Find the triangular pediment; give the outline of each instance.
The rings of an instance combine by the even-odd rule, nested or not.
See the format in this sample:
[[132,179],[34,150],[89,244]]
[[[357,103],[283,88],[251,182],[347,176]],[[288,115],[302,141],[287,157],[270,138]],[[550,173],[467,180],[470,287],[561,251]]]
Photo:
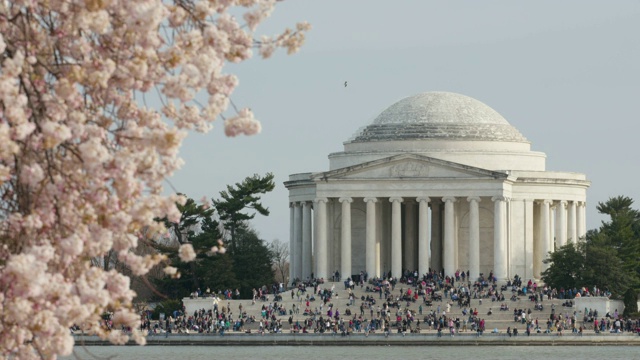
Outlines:
[[313,178],[317,180],[364,179],[431,179],[492,178],[506,178],[509,176],[505,173],[488,170],[457,163],[415,154],[402,154],[329,171],[320,173],[313,174]]

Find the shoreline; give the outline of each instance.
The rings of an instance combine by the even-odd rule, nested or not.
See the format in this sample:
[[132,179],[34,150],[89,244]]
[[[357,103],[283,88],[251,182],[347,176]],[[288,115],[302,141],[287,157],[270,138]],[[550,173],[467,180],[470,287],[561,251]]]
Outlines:
[[[452,337],[444,334],[439,338],[435,333],[417,334],[391,334],[387,336],[381,333],[367,335],[360,333],[345,336],[330,334],[235,334],[231,333],[223,336],[216,334],[173,334],[166,337],[162,334],[147,337],[147,346],[373,346],[434,346],[447,345],[478,346],[600,346],[608,345],[640,346],[640,337],[636,334],[586,334],[582,336],[574,334],[566,334],[562,336],[555,334],[534,334],[530,336],[522,335],[510,337],[504,333],[486,333],[479,337],[474,334],[457,334]],[[77,346],[112,346],[113,344],[96,336],[81,336],[74,336]],[[127,344],[137,346],[134,341]]]

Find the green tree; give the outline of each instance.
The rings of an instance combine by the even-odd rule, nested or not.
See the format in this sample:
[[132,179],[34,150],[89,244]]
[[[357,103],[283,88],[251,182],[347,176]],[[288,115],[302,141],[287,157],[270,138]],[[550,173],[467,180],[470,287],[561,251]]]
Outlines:
[[240,284],[240,289],[241,297],[248,298],[252,296],[252,290],[266,285],[268,287],[275,282],[273,266],[273,254],[264,240],[260,239],[255,231],[244,224],[237,228],[238,246],[231,249],[231,254],[233,258],[235,266],[235,275]]
[[213,216],[202,218],[200,224],[200,231],[198,234],[191,236],[191,242],[193,247],[196,252],[198,258],[205,259],[210,257],[213,247],[220,247],[222,244],[222,235],[219,229],[219,222],[214,219]]
[[542,262],[550,265],[542,274],[542,279],[544,283],[553,288],[563,288],[567,289],[577,287],[581,287],[583,283],[584,266],[585,262],[584,249],[584,245],[580,244],[576,246],[571,242],[552,253],[550,253],[548,258]]
[[635,273],[636,277],[640,274],[640,213],[636,210],[631,208],[633,201],[631,198],[623,196],[611,197],[607,202],[597,204],[597,210],[602,214],[609,215],[611,221],[603,222],[601,228],[597,230],[594,238],[600,245],[609,246],[616,250],[618,256],[623,262],[624,269]]
[[[177,267],[181,275],[179,279],[165,277],[156,282],[160,291],[171,298],[180,298],[188,295],[199,287],[203,292],[208,288],[214,291],[239,288],[244,299],[250,297],[253,289],[265,285],[269,286],[274,282],[273,253],[270,249],[249,226],[248,221],[254,218],[257,213],[265,216],[269,215],[269,210],[260,203],[260,195],[274,190],[273,174],[269,173],[262,177],[256,174],[247,178],[242,182],[227,186],[227,190],[220,192],[220,200],[213,200],[214,208],[208,208],[197,204],[189,197],[184,204],[178,207],[182,214],[179,223],[171,223],[166,219],[162,219],[181,244],[190,242],[196,253],[196,260],[187,264],[178,261],[177,249],[159,246],[159,250],[168,255],[173,266]],[[219,228],[220,224],[229,231],[230,237],[224,244],[229,245],[229,252],[212,256],[212,247],[221,247],[223,238]],[[220,223],[214,219],[214,211],[217,211]]]
[[174,223],[170,222],[167,218],[162,219],[166,227],[171,230],[180,244],[182,244],[189,241],[194,234],[195,227],[204,219],[212,217],[215,209],[207,207],[201,204],[197,204],[192,198],[187,198],[184,205],[176,204],[181,214],[180,222]]
[[236,270],[235,262],[233,258],[228,252],[224,254],[217,254],[209,258],[207,262],[198,267],[199,273],[204,289],[209,289],[213,292],[217,293],[226,289],[235,289],[240,287],[241,285],[236,276],[235,270]]
[[201,231],[198,235],[194,236],[192,243],[197,254],[196,261],[196,275],[200,280],[204,289],[208,288],[212,291],[216,291],[226,289],[232,289],[238,287],[239,283],[236,278],[234,271],[234,263],[233,259],[229,253],[222,253],[212,254],[211,249],[214,247],[221,247],[222,243],[222,235],[219,230],[219,222],[212,218],[206,218],[202,220]]
[[551,254],[545,263],[550,264],[549,268],[544,272],[542,277],[544,282],[553,287],[559,288],[588,287],[596,286],[600,288],[609,290],[615,298],[620,298],[631,289],[638,289],[640,281],[640,213],[632,208],[633,200],[624,196],[611,197],[607,202],[598,203],[597,209],[600,213],[610,216],[609,221],[603,221],[601,227],[587,232],[584,242],[580,242],[575,246],[571,244],[564,247]]
[[625,304],[624,316],[629,316],[638,312],[638,292],[632,288],[628,288],[624,295],[624,306]]
[[[180,221],[176,223],[169,222],[167,218],[161,219],[174,235],[180,244],[191,243],[197,255],[196,260],[188,263],[180,261],[177,247],[156,244],[156,249],[160,252],[166,254],[169,258],[172,266],[176,267],[181,275],[180,278],[163,277],[155,282],[159,291],[170,298],[176,299],[188,296],[192,292],[201,286],[201,278],[198,274],[198,269],[210,254],[210,250],[221,237],[218,227],[218,223],[213,219],[214,209],[198,204],[191,198],[187,198],[184,205],[177,205],[181,213]],[[196,231],[200,232],[197,236]]]
[[[271,173],[267,173],[263,178],[256,174],[246,178],[240,183],[236,183],[235,186],[228,185],[226,191],[220,192],[221,199],[217,200],[213,199],[213,203],[221,221],[225,229],[230,231],[230,240],[232,248],[236,246],[236,231],[241,224],[254,218],[256,212],[264,216],[269,216],[269,210],[260,203],[260,194],[264,194],[273,190],[275,187],[273,180],[275,176]],[[253,212],[246,212],[247,209],[255,211]]]
[[624,263],[618,256],[616,250],[608,246],[601,245],[596,241],[588,241],[583,245],[585,249],[585,255],[584,272],[582,275],[582,283],[578,286],[596,286],[602,289],[606,289],[610,291],[614,297],[619,298],[633,283],[635,278],[633,273],[624,269]]
[[176,267],[181,277],[175,278],[165,275],[165,276],[155,280],[153,282],[157,290],[156,296],[159,298],[174,299],[181,299],[188,296],[194,290],[193,285],[193,278],[191,272],[191,268],[188,264],[178,261],[176,252],[172,252],[168,255],[172,266]]

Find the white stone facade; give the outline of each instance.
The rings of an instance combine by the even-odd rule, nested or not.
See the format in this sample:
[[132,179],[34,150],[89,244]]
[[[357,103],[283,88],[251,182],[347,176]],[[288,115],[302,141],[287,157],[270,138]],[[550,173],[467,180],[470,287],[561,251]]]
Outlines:
[[344,143],[344,152],[329,154],[330,170],[324,172],[293,174],[285,184],[288,189],[291,212],[291,278],[330,277],[337,270],[345,277],[366,270],[370,276],[401,276],[403,270],[417,270],[422,274],[430,269],[443,270],[450,276],[457,270],[469,271],[472,278],[493,272],[500,281],[518,274],[526,279],[539,279],[545,255],[554,248],[579,239],[586,234],[585,206],[586,191],[590,184],[584,174],[545,171],[545,154],[530,150],[530,143],[494,110],[474,99],[458,94],[436,92],[421,94],[401,100],[384,111],[369,125],[357,132],[352,139]]

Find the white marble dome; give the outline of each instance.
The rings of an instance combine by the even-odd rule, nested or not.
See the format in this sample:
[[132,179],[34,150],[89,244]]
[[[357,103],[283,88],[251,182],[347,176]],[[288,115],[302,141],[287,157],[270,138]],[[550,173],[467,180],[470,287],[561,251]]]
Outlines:
[[482,102],[464,95],[448,92],[427,92],[405,98],[393,104],[379,114],[372,123],[358,131],[350,141],[355,142],[390,141],[428,139],[449,139],[472,140],[527,142],[526,138],[496,111]]
[[508,124],[508,122],[496,111],[480,101],[464,95],[448,92],[427,92],[405,98],[397,102],[390,106],[377,116],[373,123],[378,125],[383,124],[416,123],[473,123],[496,124]]

